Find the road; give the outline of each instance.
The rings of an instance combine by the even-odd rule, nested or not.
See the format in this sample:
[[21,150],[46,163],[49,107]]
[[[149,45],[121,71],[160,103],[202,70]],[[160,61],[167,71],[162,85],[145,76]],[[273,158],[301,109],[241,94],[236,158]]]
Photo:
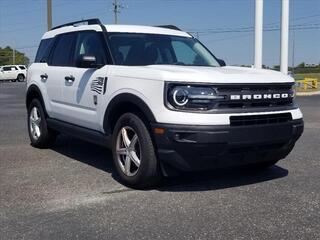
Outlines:
[[66,136],[60,136],[52,149],[41,150],[31,147],[27,134],[26,119],[26,111],[24,103],[25,83],[0,83],[0,239],[158,239],[320,239],[320,124],[320,96],[302,97],[297,99],[305,116],[305,132],[290,155],[275,166],[259,174],[237,169],[194,174],[167,180],[156,189],[141,191],[129,189],[119,184],[113,173],[110,151],[100,147]]

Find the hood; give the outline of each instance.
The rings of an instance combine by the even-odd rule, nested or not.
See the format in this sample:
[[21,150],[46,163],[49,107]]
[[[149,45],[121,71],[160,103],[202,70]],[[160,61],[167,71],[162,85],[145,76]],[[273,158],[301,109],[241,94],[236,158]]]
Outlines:
[[276,71],[270,70],[241,67],[225,66],[227,67],[213,67],[191,66],[163,65],[151,65],[147,66],[134,66],[130,67],[126,66],[114,66],[117,68],[124,68],[114,72],[114,74],[122,77],[151,79],[155,80],[166,81],[210,83],[272,83],[291,82],[295,81],[291,77]]

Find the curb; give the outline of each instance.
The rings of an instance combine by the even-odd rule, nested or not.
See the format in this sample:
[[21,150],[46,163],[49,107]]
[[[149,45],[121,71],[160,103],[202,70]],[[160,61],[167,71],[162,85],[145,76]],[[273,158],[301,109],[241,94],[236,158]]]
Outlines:
[[296,92],[296,96],[307,96],[320,95],[320,91],[315,91],[311,92]]

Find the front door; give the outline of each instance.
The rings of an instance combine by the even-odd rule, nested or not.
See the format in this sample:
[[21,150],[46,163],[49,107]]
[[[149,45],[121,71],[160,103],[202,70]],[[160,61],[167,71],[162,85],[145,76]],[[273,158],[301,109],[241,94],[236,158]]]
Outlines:
[[[96,130],[99,130],[99,118],[97,110],[103,95],[106,94],[106,85],[108,73],[108,68],[103,40],[101,33],[93,31],[85,31],[77,33],[76,41],[73,59],[74,65],[68,74],[66,74],[62,90],[63,100],[65,104],[65,117],[67,122],[80,126]],[[77,67],[77,61],[83,56],[92,56],[96,58],[96,65],[100,67],[88,68]]]

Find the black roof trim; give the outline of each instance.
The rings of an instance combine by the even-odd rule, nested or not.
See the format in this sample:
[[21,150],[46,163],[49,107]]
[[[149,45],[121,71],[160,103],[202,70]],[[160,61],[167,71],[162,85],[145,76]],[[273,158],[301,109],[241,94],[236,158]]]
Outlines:
[[[57,26],[52,28],[51,30],[57,29],[63,27],[69,26],[86,25],[94,25],[96,24],[101,26],[102,24],[100,20],[96,18],[92,19],[89,19],[77,21],[64,24]],[[81,24],[82,23],[84,24]]]
[[181,31],[181,29],[174,25],[158,25],[160,26],[155,26],[157,27],[170,29],[174,30],[178,30]]

